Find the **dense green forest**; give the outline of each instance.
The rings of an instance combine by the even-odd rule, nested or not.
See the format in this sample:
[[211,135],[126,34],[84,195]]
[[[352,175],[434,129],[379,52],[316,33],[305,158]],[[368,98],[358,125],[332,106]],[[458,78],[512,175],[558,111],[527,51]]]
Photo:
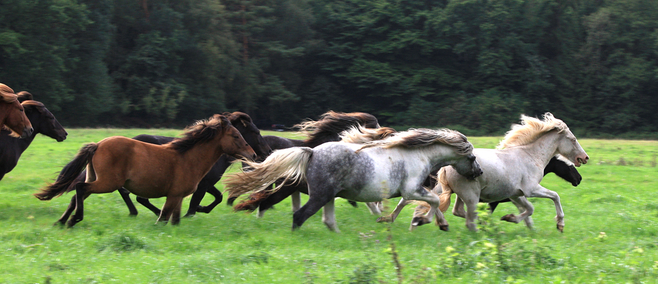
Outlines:
[[328,110],[370,112],[378,117],[382,125],[451,127],[473,134],[500,134],[523,113],[536,116],[549,111],[566,121],[579,135],[630,135],[655,137],[658,127],[658,0],[250,0],[1,0],[0,5],[0,81],[17,91],[26,90],[48,106],[65,126],[123,126],[156,127],[184,125],[214,113],[239,110],[249,113],[261,126],[276,123],[291,125],[307,117],[314,118]]

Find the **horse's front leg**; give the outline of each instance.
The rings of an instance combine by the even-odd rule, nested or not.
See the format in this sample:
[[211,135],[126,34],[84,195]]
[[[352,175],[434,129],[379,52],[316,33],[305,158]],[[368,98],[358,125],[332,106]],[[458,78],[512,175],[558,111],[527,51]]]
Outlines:
[[[213,185],[207,187],[206,192],[210,194],[215,197],[215,200],[210,204],[206,206],[203,206],[199,205],[201,200],[198,201],[193,204],[192,199],[190,202],[190,209],[195,203],[197,208],[196,212],[209,213],[219,204],[223,201],[223,196],[221,192]],[[188,212],[185,217],[189,217],[191,211],[189,209]],[[197,190],[198,193],[201,189],[201,185]],[[194,198],[194,194],[193,197],[191,198]],[[196,191],[195,194],[196,196]]]
[[335,215],[335,204],[334,206],[335,199],[331,199],[323,208],[323,215],[322,219],[324,224],[331,230],[337,233],[340,233],[340,230],[338,229],[336,220]]
[[556,215],[557,229],[561,232],[563,232],[564,224],[565,226],[564,219],[564,215],[561,204],[559,195],[555,192],[551,190],[545,188],[540,185],[538,188],[530,192],[530,196],[529,194],[528,197],[535,197],[548,198],[554,201],[556,211]]
[[366,206],[367,206],[371,214],[376,215],[381,215],[382,213],[381,207],[380,205],[382,204],[381,201],[377,201],[379,202],[366,202]]
[[403,192],[402,197],[409,200],[418,200],[427,202],[430,206],[430,210],[426,215],[422,216],[415,216],[412,222],[410,229],[411,230],[418,226],[419,223],[427,223],[431,222],[431,217],[436,215],[438,224],[440,229],[444,231],[448,231],[449,226],[442,212],[438,209],[440,202],[439,196],[435,193],[427,190],[423,187],[419,186],[416,190]]
[[180,212],[183,198],[176,196],[168,196],[162,209],[158,219],[156,222],[162,222],[166,223],[171,219],[172,225],[178,225],[180,218]]
[[390,222],[390,223],[394,222],[397,217],[401,212],[404,207],[409,204],[413,202],[404,198],[401,198],[398,204],[392,213],[387,216],[378,217],[377,222]]

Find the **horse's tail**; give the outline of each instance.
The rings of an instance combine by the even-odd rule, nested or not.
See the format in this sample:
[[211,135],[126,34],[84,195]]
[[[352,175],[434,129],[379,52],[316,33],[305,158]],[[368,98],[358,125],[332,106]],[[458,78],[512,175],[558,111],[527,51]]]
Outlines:
[[[266,190],[276,191],[284,185],[291,183],[297,183],[306,180],[306,170],[313,152],[312,148],[306,147],[294,147],[275,151],[261,163],[241,160],[248,165],[249,170],[230,175],[226,178],[225,187],[229,193],[229,197],[234,199],[243,194],[251,192],[258,192]],[[274,189],[270,189],[272,184],[282,177],[283,182],[278,183]]]
[[440,202],[439,209],[441,212],[446,212],[450,204],[451,200],[450,201],[451,197],[453,191],[448,182],[446,174],[446,170],[443,166],[439,171],[437,175],[438,182],[441,186],[442,188],[442,192],[439,197],[440,198]]
[[84,169],[86,165],[90,162],[98,147],[98,143],[89,143],[81,148],[75,158],[64,167],[60,173],[55,183],[52,184],[43,189],[39,192],[34,194],[35,197],[41,200],[49,200],[72,190],[74,188],[70,186],[77,179],[79,175]]

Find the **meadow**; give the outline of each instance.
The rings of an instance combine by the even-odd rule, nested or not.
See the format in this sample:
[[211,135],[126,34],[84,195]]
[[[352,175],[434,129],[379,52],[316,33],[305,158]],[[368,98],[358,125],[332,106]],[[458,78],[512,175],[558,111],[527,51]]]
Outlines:
[[[332,233],[324,226],[319,213],[309,219],[299,231],[291,231],[292,217],[289,200],[284,201],[259,220],[254,214],[236,213],[223,202],[210,214],[198,213],[194,218],[183,218],[179,226],[155,224],[156,216],[137,203],[139,215],[132,218],[118,193],[92,195],[85,203],[85,219],[73,228],[68,229],[53,225],[67,206],[72,193],[49,201],[39,201],[31,195],[54,180],[57,174],[83,144],[114,135],[131,137],[142,133],[175,136],[182,131],[169,129],[68,129],[69,139],[60,143],[40,135],[23,155],[17,167],[0,181],[0,283],[291,283],[471,283],[656,283],[658,278],[658,186],[656,160],[658,153],[658,141],[641,141],[584,139],[578,140],[591,157],[590,163],[578,168],[584,179],[577,188],[549,173],[541,184],[559,193],[565,213],[565,231],[561,233],[555,229],[555,209],[551,200],[533,198],[535,230],[529,230],[522,224],[513,224],[497,221],[505,214],[516,213],[517,209],[509,203],[501,204],[492,216],[481,211],[480,232],[469,232],[464,225],[464,220],[446,213],[451,231],[443,232],[433,225],[426,225],[410,233],[408,227],[414,206],[408,206],[394,224],[379,224],[362,203],[357,209],[342,200],[336,201],[336,215],[341,234]],[[468,137],[476,148],[494,148],[501,137]],[[280,135],[295,138],[296,133],[263,131],[263,135]],[[393,199],[386,203],[389,212],[399,200]],[[160,206],[164,200],[153,200]],[[187,198],[182,211],[187,210]]]

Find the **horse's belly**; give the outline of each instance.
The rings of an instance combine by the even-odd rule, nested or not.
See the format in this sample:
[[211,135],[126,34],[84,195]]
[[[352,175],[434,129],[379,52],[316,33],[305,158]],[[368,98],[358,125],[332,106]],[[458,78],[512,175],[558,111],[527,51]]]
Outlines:
[[520,196],[524,194],[520,190],[510,186],[511,187],[493,188],[486,188],[481,191],[480,196],[480,200],[484,202],[493,202],[500,201],[506,199],[510,197]]
[[397,190],[398,186],[389,184],[384,180],[381,184],[373,185],[369,185],[359,188],[346,188],[339,192],[336,196],[359,202],[374,202],[389,198],[398,197],[399,195]]
[[147,198],[157,198],[162,197],[167,195],[169,191],[168,185],[169,184],[155,181],[147,182],[143,182],[131,180],[127,180],[124,184],[124,188],[125,188],[135,195]]

